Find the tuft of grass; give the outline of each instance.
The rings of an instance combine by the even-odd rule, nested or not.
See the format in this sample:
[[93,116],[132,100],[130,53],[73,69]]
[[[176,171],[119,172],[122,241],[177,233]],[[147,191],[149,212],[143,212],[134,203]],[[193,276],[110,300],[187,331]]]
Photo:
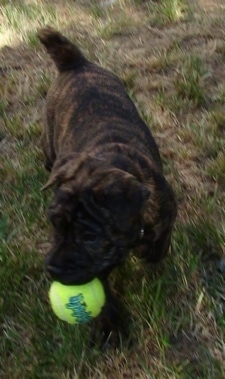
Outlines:
[[[27,3],[18,0],[15,2],[9,1],[2,5],[1,12],[1,16],[4,22],[1,27],[1,32],[6,34],[9,41],[12,42],[19,39],[27,43],[28,42],[31,47],[36,47],[37,43],[37,38],[35,35],[36,29],[42,25],[58,25],[58,16],[57,7],[50,3],[46,3],[44,9],[41,2],[34,1]],[[31,24],[32,26],[31,31],[30,28]],[[5,40],[2,42],[5,43]]]
[[46,72],[41,72],[41,74],[38,81],[36,85],[36,90],[41,97],[46,97],[47,93],[51,83],[51,76]]
[[172,22],[180,20],[183,16],[183,9],[184,5],[182,1],[180,0],[162,0],[159,5],[159,10],[162,14],[168,21]]
[[[223,108],[223,106],[221,110],[220,108],[213,110],[215,111],[211,112],[209,119],[210,124],[213,126],[218,137],[221,136],[222,138],[225,132],[225,113]],[[223,102],[225,103],[225,98]]]
[[204,81],[207,77],[208,73],[205,68],[203,62],[201,58],[197,56],[187,56],[186,60],[184,61],[182,66],[178,72],[174,83],[178,96],[185,98],[192,101],[194,105],[201,106],[206,103],[206,95],[204,89]]
[[225,155],[224,151],[219,151],[219,152],[213,161],[210,162],[207,168],[207,171],[210,176],[222,187],[220,188],[224,187],[225,183],[225,168],[224,170],[225,164]]
[[91,9],[90,7],[91,14],[94,20],[97,21],[103,17],[104,17],[105,13],[104,8],[98,3],[100,2],[94,1],[91,4]]
[[127,32],[130,27],[130,19],[127,15],[123,15],[116,20],[115,19],[108,16],[106,21],[104,20],[98,20],[98,22],[96,26],[96,28],[100,37],[106,39],[106,40],[121,34],[125,31],[127,34]]
[[175,23],[183,20],[186,18],[188,6],[187,8],[187,2],[183,0],[161,0],[155,4],[154,3],[149,5],[149,9],[150,13],[155,12],[154,23],[158,25],[164,25],[170,23]]
[[32,48],[36,48],[39,44],[39,39],[37,38],[37,34],[36,30],[33,30],[31,31],[27,33],[26,32],[25,39],[26,43]]

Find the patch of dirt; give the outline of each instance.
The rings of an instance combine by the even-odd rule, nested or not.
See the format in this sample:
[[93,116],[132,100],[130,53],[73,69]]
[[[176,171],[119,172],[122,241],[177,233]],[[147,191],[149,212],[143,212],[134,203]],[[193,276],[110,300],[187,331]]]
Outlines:
[[220,12],[225,10],[225,5],[223,0],[215,0],[217,1],[211,0],[197,0],[198,5],[202,8],[202,10],[206,11],[207,12],[211,12],[215,13]]
[[17,154],[15,150],[14,149],[14,145],[12,140],[8,137],[3,137],[0,141],[0,156],[1,154],[4,158],[9,157],[11,159],[15,158]]

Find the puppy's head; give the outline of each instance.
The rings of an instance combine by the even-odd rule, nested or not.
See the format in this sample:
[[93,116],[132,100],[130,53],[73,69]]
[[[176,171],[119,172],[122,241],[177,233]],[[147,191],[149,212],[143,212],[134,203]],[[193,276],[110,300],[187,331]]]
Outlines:
[[53,227],[53,238],[52,247],[47,260],[47,268],[55,280],[58,280],[66,284],[77,284],[89,281],[96,276],[106,275],[116,266],[125,259],[130,249],[135,246],[140,237],[140,232],[142,224],[142,211],[149,194],[148,190],[131,175],[119,169],[107,166],[102,160],[87,156],[78,160],[73,157],[62,161],[54,167],[48,183],[45,187],[55,184],[55,197],[49,208],[49,217]]

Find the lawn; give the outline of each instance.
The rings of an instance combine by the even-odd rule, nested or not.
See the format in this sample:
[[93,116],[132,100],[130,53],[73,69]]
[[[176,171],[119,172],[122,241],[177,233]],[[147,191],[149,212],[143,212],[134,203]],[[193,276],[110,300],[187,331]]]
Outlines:
[[[225,379],[225,140],[225,0],[160,0],[156,1],[126,0],[105,1],[77,0],[0,0],[0,267],[0,378],[5,379],[198,379]],[[56,73],[55,68],[36,37],[36,30],[45,25],[50,25],[58,29],[79,45],[89,58],[115,72],[122,80],[144,119],[150,127],[160,148],[166,176],[176,192],[179,209],[169,256],[157,266],[147,267],[131,256],[123,269],[115,273],[112,280],[126,282],[127,291],[122,297],[133,312],[132,346],[128,347],[122,343],[118,349],[103,351],[89,346],[89,325],[70,326],[57,319],[50,309],[48,298],[49,280],[44,271],[44,259],[48,244],[49,225],[46,219],[46,210],[52,193],[39,191],[48,177],[43,167],[44,159],[40,144],[42,113],[48,88]]]

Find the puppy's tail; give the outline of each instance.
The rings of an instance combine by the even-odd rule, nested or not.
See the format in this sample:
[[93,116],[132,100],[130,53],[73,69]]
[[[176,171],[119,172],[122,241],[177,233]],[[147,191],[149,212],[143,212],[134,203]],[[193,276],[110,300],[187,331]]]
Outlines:
[[40,30],[37,35],[39,39],[45,47],[47,51],[53,60],[56,66],[60,72],[66,71],[77,67],[83,65],[87,61],[79,49],[71,42],[61,34],[57,31],[50,27],[45,28]]

